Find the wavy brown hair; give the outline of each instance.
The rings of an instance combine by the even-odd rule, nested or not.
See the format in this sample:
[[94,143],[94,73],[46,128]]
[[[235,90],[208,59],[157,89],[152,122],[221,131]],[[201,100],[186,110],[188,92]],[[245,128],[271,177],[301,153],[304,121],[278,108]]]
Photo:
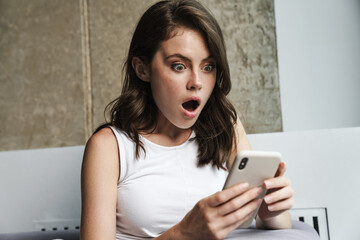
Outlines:
[[138,78],[132,66],[133,57],[138,57],[146,64],[150,63],[161,42],[171,38],[179,27],[184,27],[192,29],[201,33],[207,44],[208,49],[216,61],[216,82],[212,93],[209,99],[196,122],[192,127],[196,134],[195,140],[198,144],[198,165],[201,166],[209,163],[220,168],[224,168],[224,163],[228,160],[235,143],[235,132],[234,127],[237,119],[237,115],[234,107],[226,97],[231,89],[231,82],[224,41],[221,29],[213,16],[198,1],[186,0],[169,0],[158,2],[149,8],[140,19],[132,38],[127,59],[124,65],[125,76],[121,95],[109,104],[105,110],[110,108],[110,120],[95,131],[110,125],[114,126],[123,131],[136,143],[136,156],[139,157],[141,149],[145,151],[142,143],[139,139],[139,131],[152,132],[155,128],[157,123],[158,109],[153,99],[150,84]]

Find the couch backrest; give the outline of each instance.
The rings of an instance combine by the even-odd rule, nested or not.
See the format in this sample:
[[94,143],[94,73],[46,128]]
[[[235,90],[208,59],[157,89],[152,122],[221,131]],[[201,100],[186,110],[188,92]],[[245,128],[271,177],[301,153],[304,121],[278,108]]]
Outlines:
[[82,145],[75,147],[69,147],[0,152],[0,233],[19,232],[26,231],[49,230],[54,228],[63,229],[63,228],[74,229],[80,225],[81,204],[80,185],[80,175],[81,165],[84,148]]

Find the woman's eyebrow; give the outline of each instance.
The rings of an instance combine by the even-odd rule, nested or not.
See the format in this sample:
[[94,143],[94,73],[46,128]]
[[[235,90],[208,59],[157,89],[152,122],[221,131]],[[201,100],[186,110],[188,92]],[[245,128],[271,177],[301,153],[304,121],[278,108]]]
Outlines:
[[184,61],[191,62],[191,59],[181,54],[177,53],[175,54],[173,54],[166,57],[165,60],[169,59],[170,58],[176,57],[182,59]]
[[[182,59],[184,61],[190,62],[193,61],[189,58],[181,54],[177,53],[175,54],[173,54],[166,57],[165,60],[170,59],[168,58],[176,57]],[[203,62],[213,59],[213,57],[214,56],[210,55],[209,56],[205,58],[200,62]]]
[[210,60],[214,60],[214,57],[211,55],[209,55],[209,56],[202,60],[202,62],[205,62]]

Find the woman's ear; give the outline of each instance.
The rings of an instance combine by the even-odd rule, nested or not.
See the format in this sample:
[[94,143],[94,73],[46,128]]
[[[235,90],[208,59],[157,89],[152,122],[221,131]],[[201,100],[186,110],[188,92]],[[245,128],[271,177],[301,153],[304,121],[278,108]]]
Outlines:
[[145,64],[140,58],[135,56],[135,57],[132,58],[132,66],[137,76],[142,80],[146,82],[149,82],[150,80],[150,72],[149,65]]

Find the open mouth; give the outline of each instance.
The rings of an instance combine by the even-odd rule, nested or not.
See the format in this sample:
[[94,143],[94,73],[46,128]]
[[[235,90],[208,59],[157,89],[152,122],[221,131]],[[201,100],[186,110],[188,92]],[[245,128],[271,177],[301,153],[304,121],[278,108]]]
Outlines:
[[195,100],[190,100],[182,104],[183,108],[186,109],[186,110],[191,112],[196,110],[199,105],[199,102]]

